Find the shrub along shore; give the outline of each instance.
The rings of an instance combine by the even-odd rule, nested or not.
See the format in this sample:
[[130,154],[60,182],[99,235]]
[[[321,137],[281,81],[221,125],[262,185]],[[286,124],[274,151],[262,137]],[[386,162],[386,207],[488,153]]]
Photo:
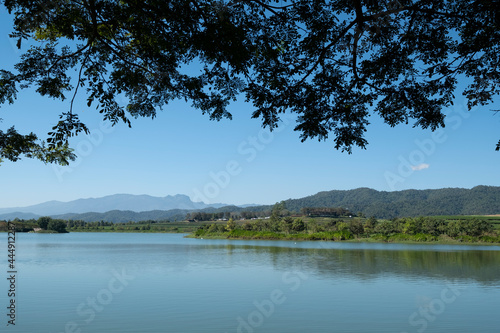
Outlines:
[[192,236],[198,238],[254,239],[277,240],[318,240],[341,241],[368,241],[391,242],[431,242],[454,243],[500,243],[500,237],[499,233],[490,222],[475,218],[471,219],[447,221],[443,219],[431,217],[402,218],[389,221],[379,221],[374,218],[363,219],[351,218],[346,222],[342,220],[332,220],[326,223],[319,223],[314,219],[304,222],[303,218],[282,217],[273,216],[269,218],[241,223],[237,223],[231,219],[226,224],[220,223],[204,224],[197,229]]

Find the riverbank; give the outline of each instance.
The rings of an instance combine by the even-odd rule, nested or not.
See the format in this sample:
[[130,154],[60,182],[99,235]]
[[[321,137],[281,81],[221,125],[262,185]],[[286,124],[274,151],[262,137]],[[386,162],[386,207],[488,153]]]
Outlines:
[[486,235],[476,237],[463,235],[455,237],[451,237],[447,235],[442,235],[436,236],[428,234],[421,234],[411,235],[399,233],[388,235],[376,234],[355,236],[347,232],[328,232],[306,233],[297,233],[289,234],[277,232],[242,230],[234,230],[223,232],[196,232],[185,236],[189,238],[208,239],[227,239],[250,240],[275,240],[298,241],[325,241],[348,242],[366,242],[389,243],[409,243],[450,244],[485,245],[500,245],[500,236],[490,236]]

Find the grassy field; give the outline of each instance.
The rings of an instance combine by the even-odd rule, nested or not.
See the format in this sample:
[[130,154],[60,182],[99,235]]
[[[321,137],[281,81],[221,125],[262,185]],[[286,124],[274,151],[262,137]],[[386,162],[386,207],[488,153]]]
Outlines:
[[442,219],[448,222],[454,221],[465,220],[471,220],[475,219],[484,220],[492,224],[496,230],[500,230],[500,214],[498,215],[463,215],[455,216],[451,215],[435,216],[435,218]]
[[137,222],[132,224],[125,224],[117,223],[111,226],[88,226],[69,228],[68,231],[73,232],[125,232],[148,233],[189,233],[193,232],[204,223],[188,222],[168,222],[146,223]]

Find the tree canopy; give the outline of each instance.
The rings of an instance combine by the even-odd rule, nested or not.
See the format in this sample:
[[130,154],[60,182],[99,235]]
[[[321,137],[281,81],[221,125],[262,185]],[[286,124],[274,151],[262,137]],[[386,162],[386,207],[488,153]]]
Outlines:
[[[297,114],[296,128],[302,141],[313,138],[320,140],[333,139],[335,148],[350,153],[355,145],[365,149],[367,142],[364,136],[371,115],[378,115],[390,126],[404,123],[433,130],[444,125],[444,109],[453,104],[459,78],[467,78],[470,82],[461,93],[467,98],[469,108],[488,105],[500,91],[500,2],[496,0],[334,0],[330,1],[284,0],[277,1],[259,0],[221,1],[203,0],[116,0],[6,0],[2,2],[14,18],[12,36],[21,50],[28,45],[14,71],[0,70],[0,103],[14,103],[20,89],[34,87],[40,95],[67,101],[59,121],[43,142],[35,134],[21,135],[12,127],[6,132],[0,131],[0,157],[15,161],[22,155],[63,164],[74,158],[67,139],[89,129],[78,119],[78,113],[84,106],[74,104],[76,93],[86,94],[88,108],[94,106],[111,123],[123,122],[130,126],[132,117],[155,117],[157,111],[175,99],[184,99],[213,120],[232,117],[227,106],[240,95],[255,108],[252,117],[260,119],[264,127],[277,128],[283,112]],[[118,102],[118,96],[127,98],[126,106]],[[197,64],[198,71],[187,70],[191,64]],[[500,151],[500,140],[495,148]]]

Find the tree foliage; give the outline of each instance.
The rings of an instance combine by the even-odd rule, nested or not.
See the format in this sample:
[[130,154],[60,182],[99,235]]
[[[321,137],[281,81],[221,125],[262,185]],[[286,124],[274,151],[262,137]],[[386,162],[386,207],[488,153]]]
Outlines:
[[62,165],[68,165],[70,161],[74,161],[76,156],[66,142],[59,145],[47,147],[44,141],[38,143],[38,137],[33,133],[26,135],[20,134],[16,131],[14,125],[5,132],[0,129],[0,163],[5,159],[16,162],[23,155],[29,158],[35,158],[47,163],[58,163]]
[[231,231],[235,229],[236,228],[236,224],[232,218],[230,218],[227,223],[225,228],[227,231]]
[[54,219],[50,221],[47,226],[47,230],[50,230],[55,231],[59,233],[65,233],[67,232],[66,227],[67,226],[65,221],[63,220],[58,219]]
[[37,222],[38,226],[42,229],[47,230],[48,225],[52,219],[52,218],[47,216],[43,216],[43,217],[38,218]]
[[[336,148],[350,153],[354,146],[365,148],[367,142],[364,136],[371,114],[378,115],[390,126],[410,122],[417,127],[434,129],[444,125],[443,109],[452,104],[459,78],[469,78],[469,83],[462,92],[468,100],[469,108],[490,103],[499,92],[500,3],[492,0],[347,0],[321,1],[294,0],[278,2],[267,0],[252,1],[174,0],[170,1],[46,0],[6,0],[2,2],[14,18],[12,36],[20,49],[28,45],[14,71],[0,70],[0,103],[13,103],[21,88],[34,87],[40,95],[68,101],[60,121],[49,134],[47,149],[60,149],[66,145],[69,137],[89,130],[77,117],[82,108],[73,104],[77,92],[85,91],[88,105],[96,108],[107,121],[131,124],[131,117],[155,117],[157,111],[174,99],[184,99],[213,120],[232,117],[227,105],[241,95],[254,106],[253,118],[260,118],[264,127],[277,128],[283,113],[289,112],[297,115],[296,129],[302,140],[313,138],[325,140],[332,136]],[[11,160],[24,153],[21,145],[14,156],[5,154]],[[118,102],[118,96],[128,99],[124,106]],[[67,156],[59,156],[54,161],[67,161]],[[199,70],[186,69],[195,62]]]

